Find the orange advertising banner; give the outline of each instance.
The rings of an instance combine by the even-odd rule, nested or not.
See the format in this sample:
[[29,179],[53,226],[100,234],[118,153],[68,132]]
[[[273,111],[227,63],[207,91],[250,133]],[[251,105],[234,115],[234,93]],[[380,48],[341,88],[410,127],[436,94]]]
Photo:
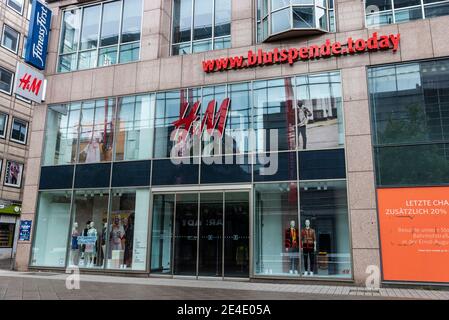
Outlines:
[[384,280],[426,282],[449,282],[449,187],[422,187],[418,188],[382,188],[377,190],[382,259]]

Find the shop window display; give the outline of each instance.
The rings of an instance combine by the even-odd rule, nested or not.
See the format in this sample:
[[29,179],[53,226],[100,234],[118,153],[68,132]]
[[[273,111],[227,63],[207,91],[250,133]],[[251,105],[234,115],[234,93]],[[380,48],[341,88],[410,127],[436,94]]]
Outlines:
[[351,268],[351,264],[348,214],[346,188],[346,181],[336,181],[304,182],[300,183],[300,215],[301,221],[300,242],[302,265],[301,271],[303,276],[350,278],[352,273]]
[[268,276],[275,275],[299,276],[300,269],[299,260],[299,240],[297,183],[277,183],[257,184],[254,186],[255,202],[255,224],[254,228],[255,232],[254,242],[255,254],[255,274]]
[[75,194],[73,205],[73,218],[71,231],[70,254],[69,266],[78,266],[82,268],[102,268],[104,261],[106,250],[106,239],[107,218],[109,195],[107,190],[77,190]]
[[34,233],[34,237],[32,251],[31,265],[35,266],[50,267],[65,267],[66,263],[66,258],[68,235],[68,228],[70,221],[71,191],[57,191],[53,192],[40,192],[37,211],[36,228]]
[[[109,226],[107,230],[103,229],[102,239],[108,238],[108,246],[106,267],[112,269],[121,269],[146,270],[147,233],[149,202],[149,189],[136,190],[130,189],[118,189],[112,191],[111,204],[111,210]],[[108,231],[108,235],[104,234]]]
[[78,154],[80,163],[91,163],[103,161],[112,161],[113,135],[115,104],[115,99],[99,99],[101,100],[83,102],[81,110],[81,125],[79,143],[79,149]]

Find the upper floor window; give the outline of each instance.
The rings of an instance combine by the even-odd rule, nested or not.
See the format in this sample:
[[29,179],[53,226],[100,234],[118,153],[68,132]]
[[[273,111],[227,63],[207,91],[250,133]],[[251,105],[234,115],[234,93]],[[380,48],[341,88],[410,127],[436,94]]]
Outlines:
[[445,0],[369,0],[365,0],[366,26],[369,27],[404,22],[419,19],[429,18],[438,16],[449,15],[449,1]]
[[23,13],[24,1],[25,0],[7,0],[7,6],[9,7],[18,13],[21,14]]
[[15,53],[17,53],[20,36],[20,33],[5,24],[4,24],[3,28],[2,39],[1,45],[11,51]]
[[333,0],[257,0],[257,42],[262,42],[268,40],[276,40],[294,35],[328,32],[335,32],[335,24]]
[[1,67],[0,68],[0,92],[5,92],[3,93],[11,94],[12,90],[13,78],[14,80],[14,74],[11,72]]
[[106,2],[101,4],[73,9],[64,11],[61,32],[58,71],[63,72],[106,66],[114,64],[135,61],[139,59],[140,49],[142,4],[142,0],[122,0]]
[[28,129],[28,122],[19,119],[13,118],[13,120],[11,130],[11,135],[10,140],[21,144],[26,144],[27,135]]
[[180,55],[211,50],[229,48],[231,44],[231,0],[174,0],[173,19],[172,55]]

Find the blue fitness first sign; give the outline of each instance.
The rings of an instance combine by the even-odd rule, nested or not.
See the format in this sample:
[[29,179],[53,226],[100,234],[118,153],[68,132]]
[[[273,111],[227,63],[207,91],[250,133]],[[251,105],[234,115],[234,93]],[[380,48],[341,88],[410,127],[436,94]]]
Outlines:
[[29,25],[29,29],[26,48],[25,62],[41,70],[45,69],[48,44],[52,12],[48,7],[39,1],[33,0],[32,6],[32,10]]

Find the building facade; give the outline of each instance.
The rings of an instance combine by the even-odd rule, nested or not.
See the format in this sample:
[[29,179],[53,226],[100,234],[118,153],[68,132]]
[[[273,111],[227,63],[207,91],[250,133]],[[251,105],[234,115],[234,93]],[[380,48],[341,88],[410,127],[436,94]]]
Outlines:
[[447,41],[449,5],[447,1],[276,0],[138,0],[76,1],[50,1],[53,17],[45,76],[48,82],[45,102],[34,109],[21,219],[33,222],[31,241],[18,241],[17,270],[78,268],[89,272],[220,278],[326,280],[360,284],[396,282],[442,284],[449,282],[447,263],[449,248],[449,189],[445,188],[449,181],[449,46]]
[[24,54],[24,45],[27,35],[29,16],[31,9],[31,2],[27,0],[5,0],[0,3],[0,115],[0,177],[1,181],[0,190],[0,265],[9,268],[11,260],[14,256],[23,192],[23,178],[26,171],[26,159],[28,155],[29,137],[29,131],[32,121],[32,102],[13,93],[14,77],[17,63],[23,60]]

